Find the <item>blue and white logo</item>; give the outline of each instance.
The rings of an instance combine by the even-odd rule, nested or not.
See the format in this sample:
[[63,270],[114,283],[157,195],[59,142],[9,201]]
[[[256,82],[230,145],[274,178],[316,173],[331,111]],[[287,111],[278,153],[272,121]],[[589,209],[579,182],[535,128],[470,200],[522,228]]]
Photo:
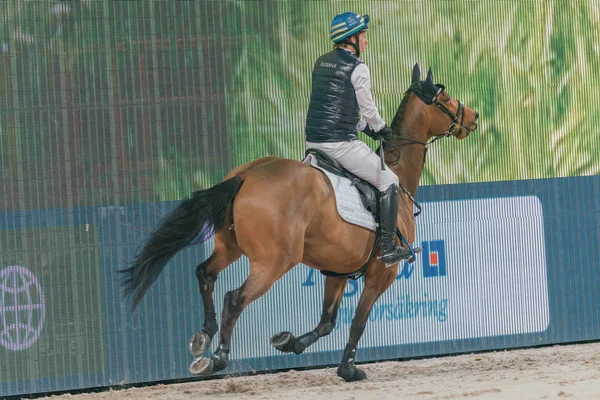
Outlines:
[[8,350],[17,351],[24,350],[32,346],[38,339],[43,327],[45,318],[45,308],[43,292],[38,280],[32,272],[23,266],[10,266],[0,270],[0,344]]
[[446,266],[445,245],[443,240],[435,240],[437,241],[423,242],[422,246],[423,250],[423,277],[427,278],[434,277],[446,276]]

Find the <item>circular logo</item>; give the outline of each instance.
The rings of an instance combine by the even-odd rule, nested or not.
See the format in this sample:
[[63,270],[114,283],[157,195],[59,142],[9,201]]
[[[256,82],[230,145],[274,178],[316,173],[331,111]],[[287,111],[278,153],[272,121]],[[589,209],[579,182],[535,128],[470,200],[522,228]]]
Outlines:
[[26,268],[21,266],[10,266],[0,270],[0,344],[9,350],[17,351],[27,349],[36,342],[42,330],[45,317],[45,308],[42,288],[34,274]]

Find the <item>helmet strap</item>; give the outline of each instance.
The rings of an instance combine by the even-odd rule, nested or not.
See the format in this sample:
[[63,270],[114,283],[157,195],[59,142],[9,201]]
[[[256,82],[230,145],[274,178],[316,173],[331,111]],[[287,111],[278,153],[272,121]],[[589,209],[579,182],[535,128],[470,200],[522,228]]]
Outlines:
[[351,43],[354,48],[356,53],[356,57],[359,58],[360,56],[359,37],[360,32],[357,33],[353,35],[356,39],[356,40],[353,44],[351,41]]
[[[360,51],[359,42],[359,38],[360,32],[358,32],[353,35],[346,38],[341,42],[339,43],[344,43],[349,45],[353,47],[354,48],[356,57],[360,57],[361,52]],[[357,40],[353,43],[350,38],[353,37]]]

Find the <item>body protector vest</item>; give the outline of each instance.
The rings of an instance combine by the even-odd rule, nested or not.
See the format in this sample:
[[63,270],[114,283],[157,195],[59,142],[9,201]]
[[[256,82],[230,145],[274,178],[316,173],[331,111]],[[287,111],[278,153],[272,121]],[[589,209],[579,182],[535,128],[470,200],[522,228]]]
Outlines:
[[351,81],[351,76],[354,70],[362,61],[350,52],[342,49],[335,49],[317,59],[312,74],[312,90],[305,128],[306,140],[310,142],[334,142],[358,139],[356,126],[360,117],[360,112],[354,88]]

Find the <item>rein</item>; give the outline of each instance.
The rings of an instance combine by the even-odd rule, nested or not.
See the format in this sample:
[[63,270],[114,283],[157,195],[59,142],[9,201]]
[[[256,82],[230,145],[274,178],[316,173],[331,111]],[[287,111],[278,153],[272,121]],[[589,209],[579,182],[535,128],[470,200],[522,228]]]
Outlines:
[[[398,151],[398,156],[395,161],[388,164],[390,165],[394,165],[398,163],[400,159],[400,148],[408,145],[415,144],[419,144],[424,146],[425,150],[424,155],[423,166],[425,162],[425,157],[429,146],[431,142],[423,142],[419,141],[398,136],[396,136],[396,139],[401,139],[409,142],[399,146],[389,141],[382,138],[380,140],[380,144],[379,151],[381,159],[382,164],[388,163],[384,161],[384,143],[391,145],[394,149]],[[403,192],[411,201],[416,208],[417,208],[417,212],[413,213],[414,218],[422,213],[422,208],[420,205],[408,190],[399,181],[398,186]]]

